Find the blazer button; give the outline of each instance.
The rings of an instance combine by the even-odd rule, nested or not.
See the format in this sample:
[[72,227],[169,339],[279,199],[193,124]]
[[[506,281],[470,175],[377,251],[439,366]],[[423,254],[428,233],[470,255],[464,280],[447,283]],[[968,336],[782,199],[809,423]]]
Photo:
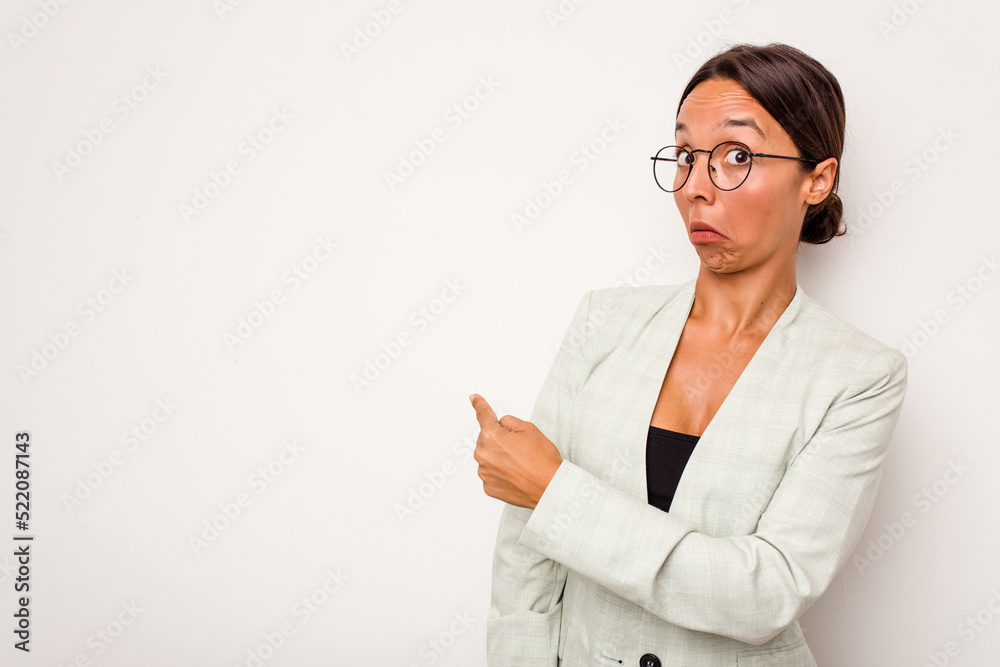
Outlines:
[[640,658],[639,663],[640,667],[661,667],[661,663],[658,657],[653,654],[645,654]]

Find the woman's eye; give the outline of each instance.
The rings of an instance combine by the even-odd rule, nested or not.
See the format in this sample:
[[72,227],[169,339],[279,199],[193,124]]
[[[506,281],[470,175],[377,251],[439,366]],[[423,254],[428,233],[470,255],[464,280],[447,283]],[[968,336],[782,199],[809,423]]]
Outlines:
[[726,163],[737,166],[745,166],[750,163],[751,155],[747,150],[740,148],[732,148],[726,154]]
[[677,154],[677,162],[678,166],[690,166],[693,162],[693,156],[689,151],[680,150]]

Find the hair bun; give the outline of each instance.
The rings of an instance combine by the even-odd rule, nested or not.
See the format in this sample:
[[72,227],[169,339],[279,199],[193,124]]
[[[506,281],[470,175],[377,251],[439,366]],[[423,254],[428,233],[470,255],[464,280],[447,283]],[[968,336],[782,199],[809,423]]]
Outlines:
[[846,234],[846,229],[841,227],[843,212],[843,203],[839,196],[832,191],[823,202],[810,206],[806,213],[799,241],[814,244],[824,244],[836,237]]

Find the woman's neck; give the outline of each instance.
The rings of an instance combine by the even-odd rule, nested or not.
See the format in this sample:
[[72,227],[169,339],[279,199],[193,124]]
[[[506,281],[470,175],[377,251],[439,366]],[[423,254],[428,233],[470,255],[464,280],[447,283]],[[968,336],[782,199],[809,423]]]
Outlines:
[[702,266],[696,281],[694,303],[689,317],[725,335],[734,335],[761,333],[765,335],[779,318],[794,297],[797,288],[794,269],[769,275],[761,271],[751,273],[746,271],[730,274],[714,272]]

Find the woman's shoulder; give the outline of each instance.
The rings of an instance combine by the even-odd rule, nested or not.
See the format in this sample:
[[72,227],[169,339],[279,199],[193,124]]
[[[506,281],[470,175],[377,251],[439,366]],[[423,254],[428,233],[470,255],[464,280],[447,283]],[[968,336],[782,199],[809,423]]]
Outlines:
[[809,357],[817,367],[832,365],[858,368],[869,365],[877,366],[892,374],[906,374],[907,366],[906,358],[901,351],[872,336],[853,324],[834,314],[803,291],[798,309],[789,324],[787,334],[799,354]]
[[611,287],[595,289],[591,291],[590,312],[619,312],[624,315],[632,315],[642,318],[656,312],[673,302],[683,305],[689,305],[693,294],[695,279],[680,283],[668,285],[646,285],[640,286],[621,284]]
[[598,363],[619,346],[630,344],[646,333],[656,317],[666,308],[675,307],[678,318],[685,316],[692,302],[694,280],[676,285],[656,285],[638,286],[624,285],[588,290],[581,299],[571,334],[576,342],[586,338],[586,346],[592,363]]

